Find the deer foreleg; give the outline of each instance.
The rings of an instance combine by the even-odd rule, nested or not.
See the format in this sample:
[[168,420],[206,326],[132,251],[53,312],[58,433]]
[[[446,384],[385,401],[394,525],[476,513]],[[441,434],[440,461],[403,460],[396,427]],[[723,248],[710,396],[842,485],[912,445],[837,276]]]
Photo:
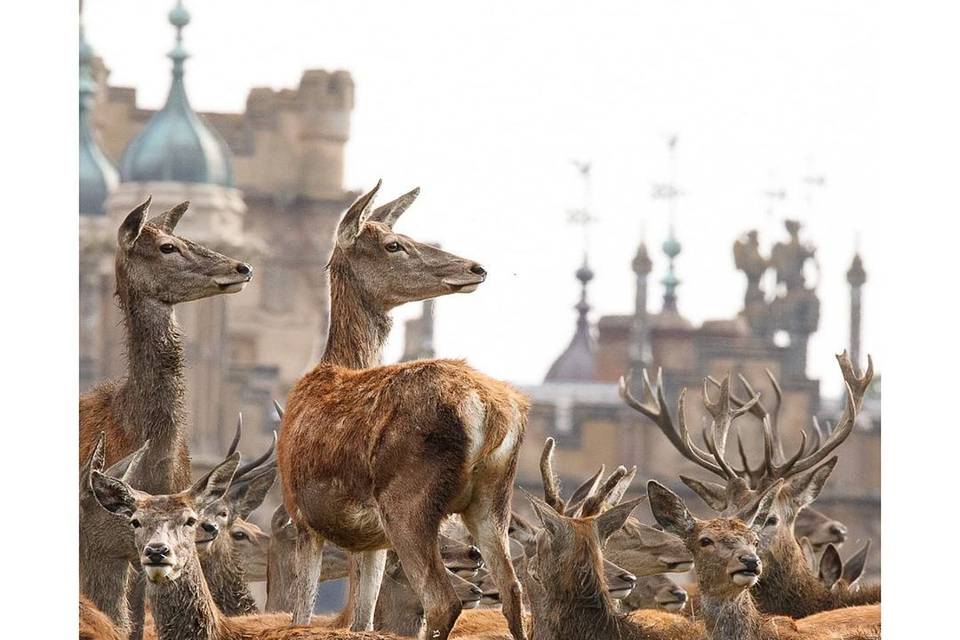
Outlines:
[[296,565],[292,588],[294,598],[292,624],[297,625],[308,625],[313,611],[318,581],[321,571],[324,539],[304,524],[297,524]]
[[373,631],[374,612],[383,577],[387,553],[386,549],[361,552],[357,554],[358,558],[359,585],[356,594],[350,630],[355,631]]

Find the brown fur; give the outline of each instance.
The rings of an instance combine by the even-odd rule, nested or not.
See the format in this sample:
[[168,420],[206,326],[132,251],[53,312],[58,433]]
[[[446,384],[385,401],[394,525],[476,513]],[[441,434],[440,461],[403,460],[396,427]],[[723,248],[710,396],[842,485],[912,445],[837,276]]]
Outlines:
[[113,624],[111,620],[91,602],[81,595],[79,601],[79,640],[122,640],[123,636]]
[[370,626],[384,560],[381,550],[393,545],[426,610],[428,635],[445,640],[460,611],[460,603],[445,576],[437,541],[440,522],[449,513],[462,513],[505,595],[504,611],[518,640],[524,637],[520,612],[521,591],[509,559],[507,536],[511,491],[529,403],[519,392],[456,361],[434,360],[378,367],[384,341],[390,329],[389,310],[403,303],[476,288],[486,276],[480,265],[392,232],[393,223],[417,195],[414,191],[373,211],[371,202],[379,186],[352,205],[341,221],[329,266],[331,301],[330,333],[320,365],[300,379],[291,392],[282,422],[278,453],[285,506],[298,528],[295,622],[308,622],[325,539],[361,555],[361,587],[352,589],[357,599],[353,628]]

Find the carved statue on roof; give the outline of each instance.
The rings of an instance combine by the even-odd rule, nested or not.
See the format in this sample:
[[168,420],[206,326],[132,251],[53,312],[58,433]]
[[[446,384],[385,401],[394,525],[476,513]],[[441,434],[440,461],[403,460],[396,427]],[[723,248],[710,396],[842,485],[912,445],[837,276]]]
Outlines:
[[806,286],[804,271],[804,267],[807,261],[814,258],[816,250],[813,246],[802,243],[799,238],[801,223],[795,220],[785,220],[785,227],[790,236],[789,242],[779,242],[774,245],[771,254],[771,262],[776,271],[778,284],[783,283],[786,287],[787,293],[805,290]]
[[750,307],[752,303],[763,303],[765,295],[761,285],[762,278],[772,263],[760,253],[757,230],[751,230],[744,236],[736,240],[733,247],[734,258],[736,268],[744,273],[747,279],[747,288],[745,296],[745,307]]

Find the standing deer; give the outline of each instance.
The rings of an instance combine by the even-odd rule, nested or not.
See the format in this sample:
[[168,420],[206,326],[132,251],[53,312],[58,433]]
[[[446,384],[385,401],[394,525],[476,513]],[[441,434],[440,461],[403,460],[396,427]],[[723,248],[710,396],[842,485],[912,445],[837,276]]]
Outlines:
[[507,385],[471,369],[463,361],[427,360],[378,367],[383,344],[390,327],[389,310],[406,302],[473,291],[485,280],[486,271],[478,264],[393,232],[393,224],[419,194],[416,190],[376,209],[371,206],[380,184],[350,206],[340,223],[328,269],[330,281],[330,329],[326,349],[318,365],[299,380],[290,393],[281,429],[278,451],[285,507],[297,524],[298,536],[295,623],[306,623],[310,618],[325,539],[359,555],[360,576],[352,629],[370,629],[388,546],[394,548],[424,606],[428,636],[445,640],[461,610],[460,602],[446,578],[436,537],[446,514],[461,513],[499,585],[511,631],[518,640],[522,639],[521,589],[509,559],[508,532],[512,487],[529,404],[525,397]]
[[80,462],[89,456],[101,431],[106,432],[106,464],[111,464],[138,448],[148,439],[151,443],[137,474],[130,480],[134,487],[157,494],[181,490],[190,483],[190,463],[183,423],[183,351],[180,332],[174,317],[174,305],[213,296],[241,291],[252,276],[252,268],[245,263],[222,255],[172,233],[190,203],[184,202],[151,219],[147,219],[150,203],[150,198],[129,213],[119,229],[116,256],[116,293],[123,316],[126,339],[127,374],[125,378],[105,383],[80,398]]
[[[105,462],[105,436],[101,432],[88,458],[80,468],[79,481],[79,565],[80,593],[90,600],[95,609],[109,617],[119,632],[126,636],[130,633],[132,624],[128,608],[127,587],[130,562],[136,562],[137,556],[129,527],[124,520],[103,510],[96,501],[91,484],[91,474],[95,471],[104,472]],[[106,475],[128,479],[147,446],[146,442],[142,448],[105,470]]]
[[[685,457],[724,480],[722,485],[681,476],[681,480],[718,513],[731,515],[757,499],[759,493],[780,480],[785,481],[762,528],[760,551],[766,569],[754,592],[760,611],[799,618],[818,612],[845,606],[869,604],[881,601],[879,585],[852,590],[843,588],[828,589],[810,568],[794,532],[796,514],[816,499],[837,462],[837,456],[827,458],[850,434],[873,374],[872,359],[862,377],[857,375],[845,352],[837,357],[847,389],[847,403],[840,421],[824,442],[817,434],[810,448],[803,432],[798,450],[788,458],[777,455],[769,413],[759,403],[759,393],[746,400],[731,395],[728,378],[721,382],[718,401],[711,400],[704,380],[703,401],[713,420],[713,426],[705,432],[706,452],[693,442],[685,424],[685,390],[681,392],[678,404],[679,423],[676,428],[667,408],[660,379],[655,392],[644,372],[643,383],[646,396],[653,399],[653,404],[642,403],[629,392],[626,381],[621,378],[621,394],[627,404],[652,420]],[[742,468],[736,468],[725,460],[725,444],[734,420],[750,411],[763,420],[764,461],[758,468],[751,467],[741,446]]]
[[755,499],[734,516],[700,520],[691,515],[682,500],[671,491],[654,480],[648,482],[648,493],[652,512],[659,523],[667,530],[682,538],[693,555],[699,585],[702,615],[709,640],[820,640],[845,638],[880,637],[879,606],[854,607],[841,612],[833,612],[796,620],[792,618],[761,613],[756,606],[749,590],[758,583],[766,565],[757,552],[764,526],[784,482],[780,479],[758,493]]
[[132,530],[135,546],[148,581],[146,590],[159,640],[381,640],[394,637],[371,633],[353,633],[319,628],[289,627],[289,619],[278,621],[275,615],[266,614],[229,617],[221,613],[215,604],[203,575],[196,547],[196,529],[202,511],[226,493],[239,462],[239,454],[235,453],[186,490],[175,494],[154,495],[134,489],[127,483],[94,470],[91,476],[91,484],[97,500],[104,509],[125,519]]

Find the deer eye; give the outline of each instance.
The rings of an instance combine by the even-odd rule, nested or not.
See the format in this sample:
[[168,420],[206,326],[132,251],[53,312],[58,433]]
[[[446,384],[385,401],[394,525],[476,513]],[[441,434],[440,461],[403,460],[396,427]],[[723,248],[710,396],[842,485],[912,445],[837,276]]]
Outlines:
[[248,537],[246,533],[242,531],[236,531],[231,534],[234,540],[243,540],[248,539]]
[[401,246],[396,240],[385,245],[385,249],[389,252],[394,253],[392,252],[397,252],[403,250],[402,244]]
[[185,521],[185,526],[190,527],[196,526],[195,525],[197,521],[195,517],[190,517]]
[[132,527],[136,529],[141,527],[141,525],[140,521],[134,518],[135,519],[131,519],[130,523]]
[[160,251],[165,254],[168,254],[179,251],[175,244],[169,243],[165,243],[160,246]]
[[706,547],[710,546],[714,544],[713,540],[707,537],[704,537],[699,539],[699,543],[701,547]]
[[765,522],[765,526],[775,526],[778,524],[779,520],[777,516],[769,516]]

